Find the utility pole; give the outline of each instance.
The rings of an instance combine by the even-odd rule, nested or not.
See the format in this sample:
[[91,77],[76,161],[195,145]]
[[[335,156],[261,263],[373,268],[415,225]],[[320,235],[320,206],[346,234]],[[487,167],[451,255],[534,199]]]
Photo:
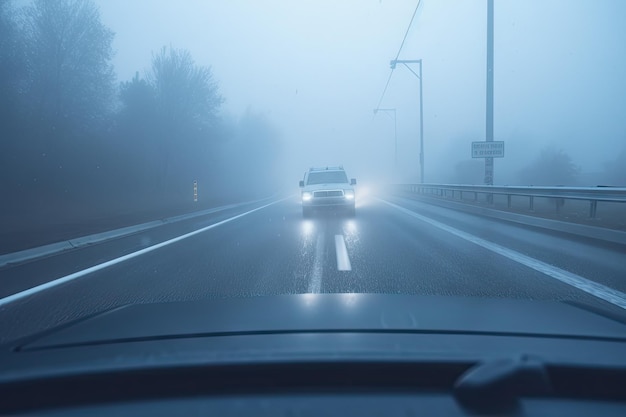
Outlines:
[[397,123],[396,108],[377,108],[373,110],[373,111],[375,115],[380,111],[388,113],[393,113],[394,127],[394,165],[397,170],[397,159],[398,161],[397,154],[398,149],[397,142]]
[[[422,68],[422,60],[420,59],[418,60],[394,60],[390,61],[390,65],[392,69],[395,69],[397,64],[402,64],[414,74],[419,80],[419,90],[420,124],[420,183],[424,183],[424,157],[423,124],[423,101]],[[407,64],[419,64],[419,69],[418,74]]]
[[[493,113],[494,109],[494,0],[487,0],[487,51],[486,74],[486,142],[493,142],[494,138],[494,117]],[[484,183],[487,185],[493,185],[494,167],[494,162],[492,156],[485,158],[485,168]]]

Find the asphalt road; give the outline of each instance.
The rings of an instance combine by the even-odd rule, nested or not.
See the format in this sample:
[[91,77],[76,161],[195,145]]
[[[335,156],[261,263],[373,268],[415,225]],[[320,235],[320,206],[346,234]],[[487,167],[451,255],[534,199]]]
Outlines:
[[[402,198],[365,196],[357,202],[357,216],[352,218],[330,213],[303,220],[297,196],[234,208],[33,261],[0,269],[0,342],[4,342],[124,304],[299,293],[342,293],[359,292],[422,294],[576,301],[616,314],[625,314],[626,307],[626,247],[477,216]],[[65,282],[41,290],[38,285],[64,278]],[[28,296],[14,296],[34,287]]]

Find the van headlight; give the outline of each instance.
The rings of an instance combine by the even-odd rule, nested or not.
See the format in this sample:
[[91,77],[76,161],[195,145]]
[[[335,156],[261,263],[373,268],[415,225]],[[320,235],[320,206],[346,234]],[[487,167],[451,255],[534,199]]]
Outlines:
[[345,199],[351,200],[355,198],[354,190],[344,190],[344,195]]
[[302,195],[302,201],[310,201],[312,198],[312,193],[310,192],[303,192]]

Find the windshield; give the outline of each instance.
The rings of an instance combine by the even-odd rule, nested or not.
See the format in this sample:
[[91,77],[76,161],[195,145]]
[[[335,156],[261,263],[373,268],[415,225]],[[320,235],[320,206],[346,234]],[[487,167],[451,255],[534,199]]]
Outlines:
[[321,184],[330,183],[347,183],[348,181],[347,177],[345,172],[341,171],[330,171],[328,172],[311,172],[308,176],[307,185]]
[[[0,343],[41,332],[124,305],[198,301],[273,299],[258,315],[269,314],[285,295],[313,307],[326,294],[344,294],[346,310],[356,295],[449,297],[453,300],[525,300],[582,304],[622,317],[626,306],[626,0],[313,0],[0,0]],[[453,317],[460,322],[480,322],[478,317]],[[306,186],[330,183],[353,184],[340,187]]]

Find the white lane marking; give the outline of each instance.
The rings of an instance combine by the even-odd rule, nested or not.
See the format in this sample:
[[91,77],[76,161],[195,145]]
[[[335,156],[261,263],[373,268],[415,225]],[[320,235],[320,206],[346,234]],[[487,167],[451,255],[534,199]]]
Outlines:
[[351,265],[343,235],[335,235],[335,242],[337,262],[337,267],[339,271],[351,271]]
[[45,256],[58,254],[63,251],[88,245],[103,242],[113,238],[123,237],[133,233],[144,231],[167,224],[171,224],[181,220],[185,220],[242,206],[248,204],[256,203],[263,200],[256,200],[254,201],[225,205],[195,212],[125,227],[54,243],[11,253],[0,255],[0,268],[10,264],[16,264]]
[[588,279],[567,271],[507,248],[454,228],[387,201],[380,199],[382,202],[416,218],[463,239],[473,243],[544,274],[617,306],[626,309],[626,294]]
[[320,232],[317,237],[317,240],[313,265],[313,268],[311,276],[311,280],[308,287],[308,293],[320,293],[321,289],[322,276],[323,270],[323,258],[325,247],[324,248],[325,237],[323,232]]
[[137,251],[93,266],[88,268],[57,279],[31,288],[0,299],[0,307],[15,301],[73,280],[122,262],[136,257],[163,247],[182,240],[227,223],[290,198],[290,196],[226,219],[202,228]]

